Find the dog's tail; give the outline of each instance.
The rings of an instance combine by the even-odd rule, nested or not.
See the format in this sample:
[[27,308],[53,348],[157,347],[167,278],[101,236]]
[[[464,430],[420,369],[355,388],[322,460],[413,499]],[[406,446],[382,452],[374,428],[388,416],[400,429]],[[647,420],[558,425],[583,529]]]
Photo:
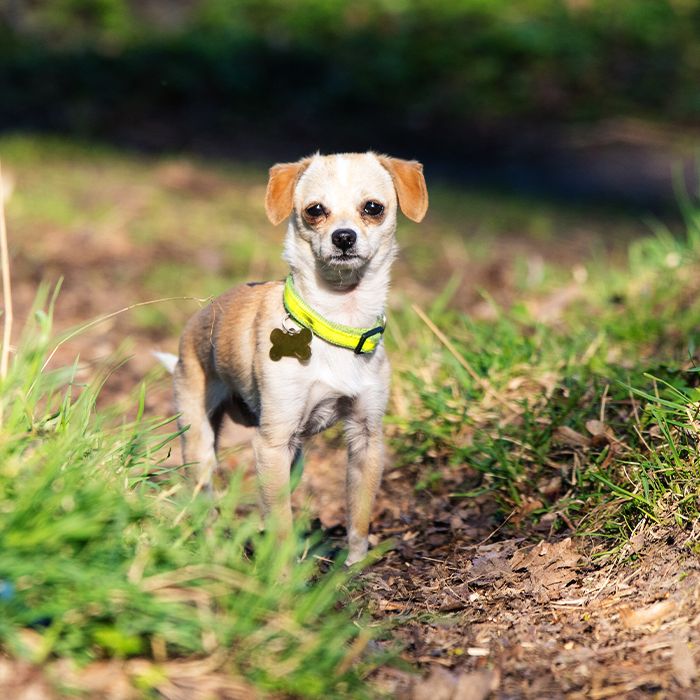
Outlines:
[[173,374],[176,366],[178,362],[178,358],[176,355],[169,353],[165,353],[153,350],[151,354],[161,363],[170,374]]

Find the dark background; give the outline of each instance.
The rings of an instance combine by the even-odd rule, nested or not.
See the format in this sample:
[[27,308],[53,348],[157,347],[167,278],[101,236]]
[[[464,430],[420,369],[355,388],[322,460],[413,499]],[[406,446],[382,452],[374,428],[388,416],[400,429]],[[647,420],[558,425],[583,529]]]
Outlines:
[[684,167],[690,180],[700,105],[700,4],[694,0],[444,0],[355,0],[174,0],[5,0],[0,6],[0,128],[4,130],[51,131],[153,151],[185,151],[262,162],[298,157],[312,151],[373,149],[423,159],[438,176],[555,196],[603,199],[658,210],[674,204],[672,169]]

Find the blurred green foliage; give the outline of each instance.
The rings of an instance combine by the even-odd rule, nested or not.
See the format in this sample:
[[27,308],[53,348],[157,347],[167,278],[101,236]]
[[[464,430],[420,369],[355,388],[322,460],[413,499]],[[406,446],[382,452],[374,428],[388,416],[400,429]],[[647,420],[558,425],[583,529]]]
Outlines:
[[206,114],[208,123],[232,126],[242,117],[267,116],[270,124],[309,126],[310,119],[373,120],[411,131],[514,119],[577,120],[629,113],[687,119],[700,111],[700,41],[700,4],[695,0],[454,0],[436,3],[425,0],[295,0],[204,0],[172,3],[119,0],[53,0],[23,4],[10,0],[0,18],[0,122],[46,122],[91,131],[115,125],[121,118],[157,114],[193,116]]

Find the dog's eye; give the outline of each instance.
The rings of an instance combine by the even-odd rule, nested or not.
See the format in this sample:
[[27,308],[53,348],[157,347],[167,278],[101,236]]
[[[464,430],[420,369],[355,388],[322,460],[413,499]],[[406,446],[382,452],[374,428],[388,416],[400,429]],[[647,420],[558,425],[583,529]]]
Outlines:
[[326,213],[324,207],[320,204],[314,204],[308,207],[307,207],[305,211],[308,216],[312,218],[317,218],[322,216]]
[[363,209],[363,212],[368,215],[374,217],[381,215],[384,210],[384,206],[378,202],[370,200],[371,201],[366,202]]

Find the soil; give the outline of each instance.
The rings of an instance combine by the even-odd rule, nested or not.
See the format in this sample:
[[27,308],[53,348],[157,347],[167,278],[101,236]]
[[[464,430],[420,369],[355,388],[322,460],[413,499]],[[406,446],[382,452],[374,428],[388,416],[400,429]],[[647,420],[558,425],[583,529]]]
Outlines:
[[[400,643],[407,668],[385,667],[374,673],[370,679],[392,698],[488,698],[697,698],[700,691],[693,651],[700,642],[700,560],[688,547],[688,535],[672,528],[639,529],[625,549],[612,558],[600,558],[601,547],[592,538],[553,537],[526,527],[517,530],[496,516],[494,503],[484,496],[467,501],[450,497],[466,476],[451,469],[438,492],[416,492],[417,472],[402,467],[387,472],[373,522],[374,542],[391,542],[391,548],[382,559],[363,574],[355,600],[377,620],[389,626],[382,648]],[[312,494],[323,525],[337,536],[342,534],[342,452],[325,450],[308,461],[301,497]]]
[[[374,671],[367,680],[391,697],[436,700],[494,698],[700,698],[700,688],[694,654],[700,643],[700,563],[683,536],[672,528],[639,530],[622,552],[606,560],[594,538],[573,538],[513,525],[497,517],[495,504],[484,497],[460,501],[449,496],[469,475],[452,467],[437,490],[418,492],[416,469],[388,467],[374,517],[373,544],[392,543],[384,557],[360,575],[352,598],[375,620],[387,626],[380,648],[400,646],[405,665],[388,665]],[[79,241],[66,242],[45,253],[39,270],[20,251],[13,265],[16,315],[20,320],[28,314],[38,282],[50,269],[59,269],[68,276],[56,308],[56,324],[61,329],[130,303],[139,293],[110,274],[115,255],[128,259],[131,252]],[[155,365],[147,350],[164,342],[172,350],[176,341],[131,325],[128,315],[119,316],[59,348],[55,362],[69,362],[80,352],[87,374],[120,346],[123,338],[131,336],[136,352],[106,383],[104,402],[125,398]],[[332,537],[342,541],[344,462],[343,450],[331,441],[318,441],[308,457],[303,483],[294,496],[298,506],[306,503]],[[17,699],[53,697],[41,670],[6,660],[0,660],[0,686]],[[246,431],[230,428],[222,441],[229,447],[223,463],[226,469],[250,468],[251,458]],[[166,379],[150,385],[146,410],[153,415],[171,414],[171,390]],[[503,276],[475,263],[471,282],[496,294],[503,294]],[[549,259],[570,260],[572,243],[570,239],[524,251]],[[213,697],[246,697],[246,687],[222,679],[205,689]],[[81,245],[81,269],[71,272],[69,250]],[[96,689],[94,697],[128,698],[128,690],[116,685],[109,696]],[[200,690],[180,690],[165,697],[204,697]],[[461,305],[478,313],[477,300],[465,295]],[[132,263],[145,269],[150,261],[142,252]]]

